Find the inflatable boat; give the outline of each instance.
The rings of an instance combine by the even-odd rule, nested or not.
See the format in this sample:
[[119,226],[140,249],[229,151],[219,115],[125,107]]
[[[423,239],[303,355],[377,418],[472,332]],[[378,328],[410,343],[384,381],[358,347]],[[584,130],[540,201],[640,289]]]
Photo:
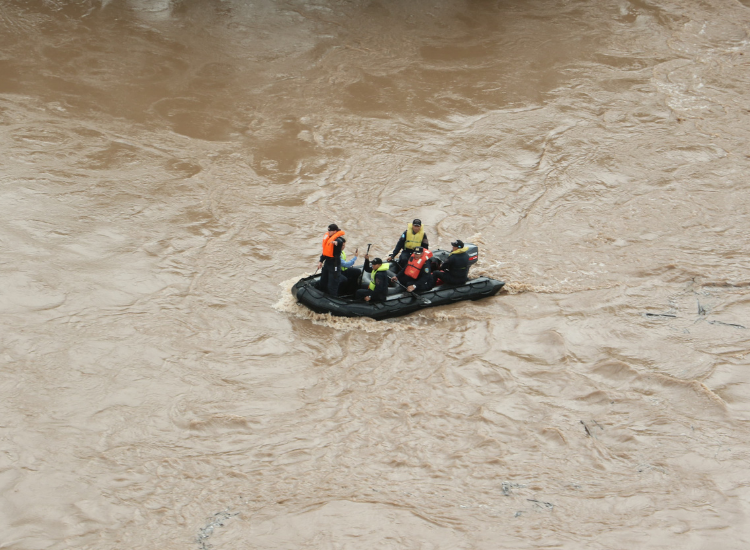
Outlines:
[[[348,317],[367,317],[378,320],[404,315],[426,308],[449,304],[464,300],[477,300],[497,294],[504,286],[505,282],[485,277],[471,278],[462,285],[439,285],[428,291],[420,293],[408,293],[401,286],[390,287],[387,299],[382,302],[367,302],[354,300],[352,296],[334,297],[316,288],[321,274],[317,274],[300,279],[292,288],[291,292],[298,301],[316,313],[329,313],[335,316]],[[478,256],[478,248],[472,244],[468,244],[471,265],[477,262]],[[432,257],[444,262],[448,257],[449,251],[435,250]],[[370,281],[370,273],[363,272],[361,288],[367,288]],[[389,278],[395,274],[389,271]]]

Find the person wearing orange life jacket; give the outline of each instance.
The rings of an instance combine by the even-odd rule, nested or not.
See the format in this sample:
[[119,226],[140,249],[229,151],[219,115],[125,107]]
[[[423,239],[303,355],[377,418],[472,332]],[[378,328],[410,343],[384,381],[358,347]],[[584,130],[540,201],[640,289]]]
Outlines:
[[410,292],[423,292],[429,290],[434,286],[434,282],[431,271],[431,264],[432,252],[420,246],[415,248],[405,268],[395,277],[390,280],[397,281],[402,285]]
[[401,236],[393,252],[387,257],[386,261],[390,261],[400,253],[397,262],[400,267],[404,268],[409,258],[416,247],[420,246],[427,249],[429,248],[429,242],[424,230],[420,219],[414,219],[412,223],[408,225],[406,231]]
[[338,292],[339,286],[345,279],[341,272],[341,256],[345,232],[339,229],[335,223],[328,225],[328,231],[324,234],[322,244],[322,252],[318,266],[318,270],[322,268],[321,275],[317,288],[333,296],[338,296]]

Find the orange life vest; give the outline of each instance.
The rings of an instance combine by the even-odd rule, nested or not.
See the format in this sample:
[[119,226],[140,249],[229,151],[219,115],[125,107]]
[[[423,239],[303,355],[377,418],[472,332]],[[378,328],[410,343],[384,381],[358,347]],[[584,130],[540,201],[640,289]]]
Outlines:
[[322,255],[333,259],[334,253],[334,241],[338,238],[345,235],[344,231],[339,230],[331,236],[329,237],[327,231],[324,235],[322,243]]
[[423,266],[433,255],[431,251],[425,249],[419,258],[416,257],[416,255],[412,254],[404,271],[407,276],[413,279],[417,279],[418,278]]

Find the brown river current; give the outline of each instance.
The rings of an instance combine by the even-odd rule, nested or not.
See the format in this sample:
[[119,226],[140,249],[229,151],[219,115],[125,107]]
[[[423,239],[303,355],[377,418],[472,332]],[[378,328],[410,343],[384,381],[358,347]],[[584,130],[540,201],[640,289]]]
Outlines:
[[[746,549],[750,542],[750,0],[309,0],[3,0],[0,11],[0,549],[223,549]],[[349,252],[372,243],[374,255],[386,255],[413,217],[422,218],[433,248],[447,248],[456,237],[480,244],[480,262],[471,271],[507,281],[507,293],[380,322],[331,318],[296,305],[288,289],[317,266],[321,236],[331,221],[347,231]]]

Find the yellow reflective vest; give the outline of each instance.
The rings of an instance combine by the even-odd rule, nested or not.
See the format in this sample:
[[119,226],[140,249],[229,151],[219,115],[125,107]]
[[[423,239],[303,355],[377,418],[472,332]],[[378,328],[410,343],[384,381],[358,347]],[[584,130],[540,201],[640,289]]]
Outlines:
[[405,241],[404,248],[407,249],[412,250],[418,246],[421,246],[424,238],[425,233],[424,226],[420,226],[420,231],[416,234],[413,233],[412,228],[412,223],[409,223],[407,228]]
[[373,270],[371,274],[371,280],[369,286],[369,290],[375,290],[376,285],[375,282],[375,277],[376,273],[386,271],[389,269],[390,265],[389,263],[383,263],[377,270]]

